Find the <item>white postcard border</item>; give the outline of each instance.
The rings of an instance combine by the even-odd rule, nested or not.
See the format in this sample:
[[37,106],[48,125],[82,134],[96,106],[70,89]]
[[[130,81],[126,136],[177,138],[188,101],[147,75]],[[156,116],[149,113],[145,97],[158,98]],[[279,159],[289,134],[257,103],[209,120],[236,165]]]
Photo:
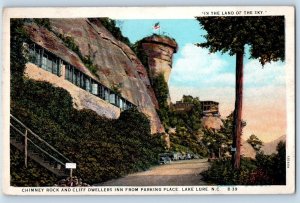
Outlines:
[[[3,189],[5,194],[18,195],[153,195],[186,194],[190,195],[207,194],[291,194],[295,192],[295,21],[295,11],[293,6],[249,6],[245,7],[235,6],[222,7],[120,7],[80,8],[76,7],[72,8],[64,8],[60,7],[54,8],[7,8],[4,10],[3,27],[3,74],[2,78],[3,114],[3,127],[2,131],[3,137]],[[286,85],[287,117],[287,139],[286,143],[287,149],[287,181],[286,186],[175,186],[153,187],[122,187],[116,186],[110,187],[85,187],[69,188],[71,191],[61,191],[62,187],[14,187],[10,186],[10,182],[9,135],[10,102],[9,98],[10,92],[10,64],[9,60],[10,56],[9,43],[10,35],[9,26],[10,18],[68,18],[91,17],[108,17],[118,19],[189,19],[195,16],[203,16],[204,12],[208,12],[208,16],[214,16],[213,12],[218,12],[220,16],[223,12],[232,11],[233,15],[222,15],[224,16],[254,16],[285,15],[286,43]],[[163,191],[148,192],[142,191],[142,188],[159,188]],[[25,192],[21,190],[30,189],[44,189],[40,192]],[[207,188],[207,191],[195,191],[197,188]],[[138,188],[138,191],[128,191],[128,188]],[[92,192],[87,191],[94,188],[100,191]],[[105,192],[100,190],[104,188],[108,188],[109,191]],[[253,14],[245,14],[246,11],[253,11]],[[255,14],[255,11],[262,11],[262,14]],[[172,191],[172,188],[177,188],[177,191]],[[194,191],[189,191],[188,188],[193,188]],[[123,191],[116,191],[116,187],[118,189]]]

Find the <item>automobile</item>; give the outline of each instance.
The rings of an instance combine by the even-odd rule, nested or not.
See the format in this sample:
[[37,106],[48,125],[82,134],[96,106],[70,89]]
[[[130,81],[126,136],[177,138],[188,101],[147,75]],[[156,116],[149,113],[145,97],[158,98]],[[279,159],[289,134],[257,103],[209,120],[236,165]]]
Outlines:
[[184,160],[185,158],[186,157],[182,154],[181,153],[178,157],[179,160]]
[[192,157],[192,159],[200,159],[200,156],[197,154],[193,154]]
[[167,156],[160,156],[159,161],[160,164],[167,164],[171,163],[171,158]]
[[189,154],[190,153],[186,154],[185,160],[190,160],[191,159],[191,155]]
[[182,154],[178,152],[173,152],[170,157],[172,161],[182,160],[183,158],[182,159]]

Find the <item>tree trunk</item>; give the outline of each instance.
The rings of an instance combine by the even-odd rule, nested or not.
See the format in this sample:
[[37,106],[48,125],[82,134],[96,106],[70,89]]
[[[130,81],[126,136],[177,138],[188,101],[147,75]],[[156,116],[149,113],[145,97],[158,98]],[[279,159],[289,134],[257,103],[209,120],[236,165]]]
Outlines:
[[240,150],[241,145],[242,125],[242,113],[243,93],[243,61],[244,49],[241,50],[243,51],[237,52],[236,57],[236,84],[235,103],[234,118],[233,122],[234,124],[233,128],[233,133],[232,154],[232,164],[235,169],[239,169],[240,167],[240,154],[241,148]]

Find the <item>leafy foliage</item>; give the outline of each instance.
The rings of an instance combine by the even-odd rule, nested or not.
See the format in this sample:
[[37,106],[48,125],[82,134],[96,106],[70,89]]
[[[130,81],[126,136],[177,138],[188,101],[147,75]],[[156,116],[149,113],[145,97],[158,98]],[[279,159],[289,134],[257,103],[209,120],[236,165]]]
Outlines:
[[[252,181],[252,182],[256,182],[259,181],[263,184],[267,184],[282,185],[286,184],[286,143],[282,141],[280,141],[277,146],[276,151],[277,149],[277,154],[268,155],[264,155],[262,152],[258,152],[255,157],[257,161],[257,169],[253,174],[255,175]],[[263,174],[264,178],[260,179]]]
[[225,17],[198,17],[196,18],[207,32],[205,36],[206,42],[197,44],[199,47],[209,48],[210,52],[215,52],[220,51],[223,53],[229,52],[230,55],[234,55],[238,52],[243,52],[244,46],[246,44],[250,46],[250,52],[251,58],[258,59],[262,65],[268,62],[281,60],[285,60],[285,41],[284,16],[261,16],[249,17],[245,16],[241,17],[231,17],[227,16]]
[[240,17],[231,17],[227,16],[225,17],[196,17],[200,24],[207,32],[205,36],[206,42],[195,44],[198,46],[208,48],[211,53],[219,51],[223,53],[228,52],[230,56],[236,54],[236,93],[234,117],[233,136],[233,147],[236,148],[235,155],[231,157],[236,160],[232,161],[237,170],[240,166],[240,146],[238,146],[239,141],[242,134],[242,127],[240,122],[242,122],[242,111],[243,89],[243,58],[245,45],[250,45],[250,58],[259,59],[260,63],[263,65],[268,62],[281,60],[285,60],[285,43],[284,16],[260,16],[250,17],[246,16]]
[[208,170],[201,173],[201,174],[206,182],[219,185],[247,185],[249,181],[249,177],[251,172],[252,171],[256,168],[254,160],[253,160],[246,158],[242,158],[241,161],[241,167],[238,171],[233,169],[231,164],[231,160],[228,158],[223,158],[214,161],[211,166]]
[[[202,111],[200,101],[198,97],[192,98],[194,97],[190,96],[183,95],[182,102],[187,102],[193,105],[192,109],[190,111],[176,112],[178,111],[171,109],[169,112],[168,119],[168,127],[177,128],[179,128],[183,126],[187,128],[190,131],[197,131],[201,129],[202,127],[201,123]],[[187,101],[186,98],[190,98]]]
[[[74,171],[74,175],[81,177],[86,182],[91,184],[97,183],[128,174],[140,170],[144,170],[157,163],[158,154],[164,150],[163,141],[161,135],[151,136],[150,131],[150,125],[146,116],[135,109],[131,109],[123,112],[118,120],[112,120],[102,117],[90,110],[78,110],[74,109],[72,99],[69,93],[65,89],[54,87],[50,83],[34,81],[23,76],[24,68],[27,60],[23,52],[23,44],[28,38],[23,29],[24,20],[18,19],[11,22],[11,113],[15,116],[42,138],[71,160],[78,164],[78,168]],[[12,148],[10,156],[11,160],[11,184],[15,186],[51,186],[56,182],[57,178],[51,174],[38,164],[29,160],[28,164],[28,169],[25,170],[23,166],[24,159],[21,153]],[[76,51],[76,46],[70,38],[68,41]]]
[[168,118],[167,127],[176,129],[176,133],[170,136],[171,146],[171,150],[175,151],[184,152],[192,152],[201,156],[207,156],[208,151],[206,147],[201,140],[201,135],[203,134],[202,130],[201,117],[202,111],[200,101],[198,97],[193,97],[189,95],[183,95],[182,102],[187,102],[193,104],[193,108],[189,111],[185,112],[177,112],[172,110],[172,109],[168,111]]
[[70,36],[65,36],[64,34],[58,33],[55,32],[56,35],[64,42],[65,46],[66,46],[74,52],[81,58],[84,58],[81,53],[78,45],[76,44],[74,39]]
[[162,108],[167,108],[168,106],[167,100],[169,95],[168,85],[167,82],[166,82],[163,74],[159,74],[159,75],[153,78],[153,89],[156,95],[156,97],[159,103],[161,109]]
[[263,145],[262,142],[256,135],[252,134],[247,140],[248,143],[252,146],[255,151],[259,151]]
[[49,30],[52,30],[51,25],[49,18],[33,18],[33,22],[37,24],[37,25],[45,28]]
[[92,59],[89,55],[87,56],[83,56],[80,50],[78,45],[76,44],[74,39],[70,36],[66,36],[60,33],[53,32],[64,42],[64,43],[67,47],[77,54],[84,64],[94,76],[99,77],[97,73],[97,66],[93,63]]
[[222,156],[221,157],[229,155],[231,147],[232,141],[233,118],[233,116],[232,112],[227,118],[222,120],[223,124],[223,125],[220,130],[210,129],[203,129],[204,135],[202,141],[207,147],[209,152],[210,152],[211,157],[213,153],[216,157]]
[[[11,31],[10,40],[10,48],[11,52],[10,57],[11,77],[12,80],[18,79],[22,78],[25,67],[27,60],[25,56],[26,54],[26,50],[24,50],[24,42],[29,42],[29,37],[24,28],[23,27],[25,20],[23,19],[11,19],[10,26],[10,33]],[[24,51],[19,51],[22,50]]]
[[[24,122],[27,126],[69,158],[78,164],[78,168],[73,173],[81,178],[90,184],[97,183],[122,176],[137,171],[144,170],[157,163],[158,154],[164,150],[162,140],[160,136],[151,136],[149,121],[146,116],[135,109],[128,110],[122,112],[119,120],[110,120],[102,117],[90,110],[77,110],[72,107],[72,99],[66,90],[60,88],[56,88],[47,83],[29,80],[25,80],[22,90],[12,102],[11,109],[12,114]],[[16,169],[16,173],[21,173],[23,172]],[[11,178],[16,181],[16,176]]]
[[256,159],[244,158],[241,159],[241,166],[239,170],[234,170],[232,167],[231,162],[228,158],[224,158],[214,161],[208,170],[201,173],[206,181],[213,184],[224,185],[286,185],[286,170],[285,155],[286,151],[285,147],[285,143],[280,142],[277,147],[277,153],[270,155],[266,155],[261,152],[257,152]]
[[111,86],[111,90],[117,95],[122,96],[121,93],[121,88],[123,87],[123,83],[117,83],[119,84],[114,84]]
[[46,186],[53,185],[60,179],[46,169],[42,168],[36,163],[29,158],[27,168],[24,167],[24,154],[18,150],[11,146],[10,151],[11,156],[10,165],[10,171],[12,179],[11,180],[11,186],[20,186],[24,187],[31,186]]
[[118,40],[124,43],[130,47],[132,46],[129,39],[122,34],[121,29],[117,26],[116,22],[117,21],[106,17],[102,18],[89,18],[89,19],[91,22],[99,20],[103,26]]
[[[138,41],[132,45],[131,46],[132,51],[134,52],[145,68],[147,71],[149,75],[148,57],[145,53],[143,48],[142,45],[142,40],[140,40]],[[150,79],[151,81],[151,78]]]
[[90,56],[86,56],[81,58],[84,64],[95,76],[99,78],[98,74],[97,73],[98,68],[97,67],[93,62]]

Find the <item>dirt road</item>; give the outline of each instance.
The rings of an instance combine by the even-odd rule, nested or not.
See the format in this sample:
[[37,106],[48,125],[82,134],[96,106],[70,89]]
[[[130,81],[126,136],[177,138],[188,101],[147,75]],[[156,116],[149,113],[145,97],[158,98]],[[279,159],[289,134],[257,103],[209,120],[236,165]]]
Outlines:
[[196,159],[198,160],[193,160],[175,161],[170,164],[162,165],[154,167],[148,170],[148,171],[131,174],[125,177],[113,180],[108,181],[97,185],[98,186],[177,186],[200,185],[205,185],[206,183],[201,180],[202,176],[198,174],[207,169],[209,165],[206,159]]

